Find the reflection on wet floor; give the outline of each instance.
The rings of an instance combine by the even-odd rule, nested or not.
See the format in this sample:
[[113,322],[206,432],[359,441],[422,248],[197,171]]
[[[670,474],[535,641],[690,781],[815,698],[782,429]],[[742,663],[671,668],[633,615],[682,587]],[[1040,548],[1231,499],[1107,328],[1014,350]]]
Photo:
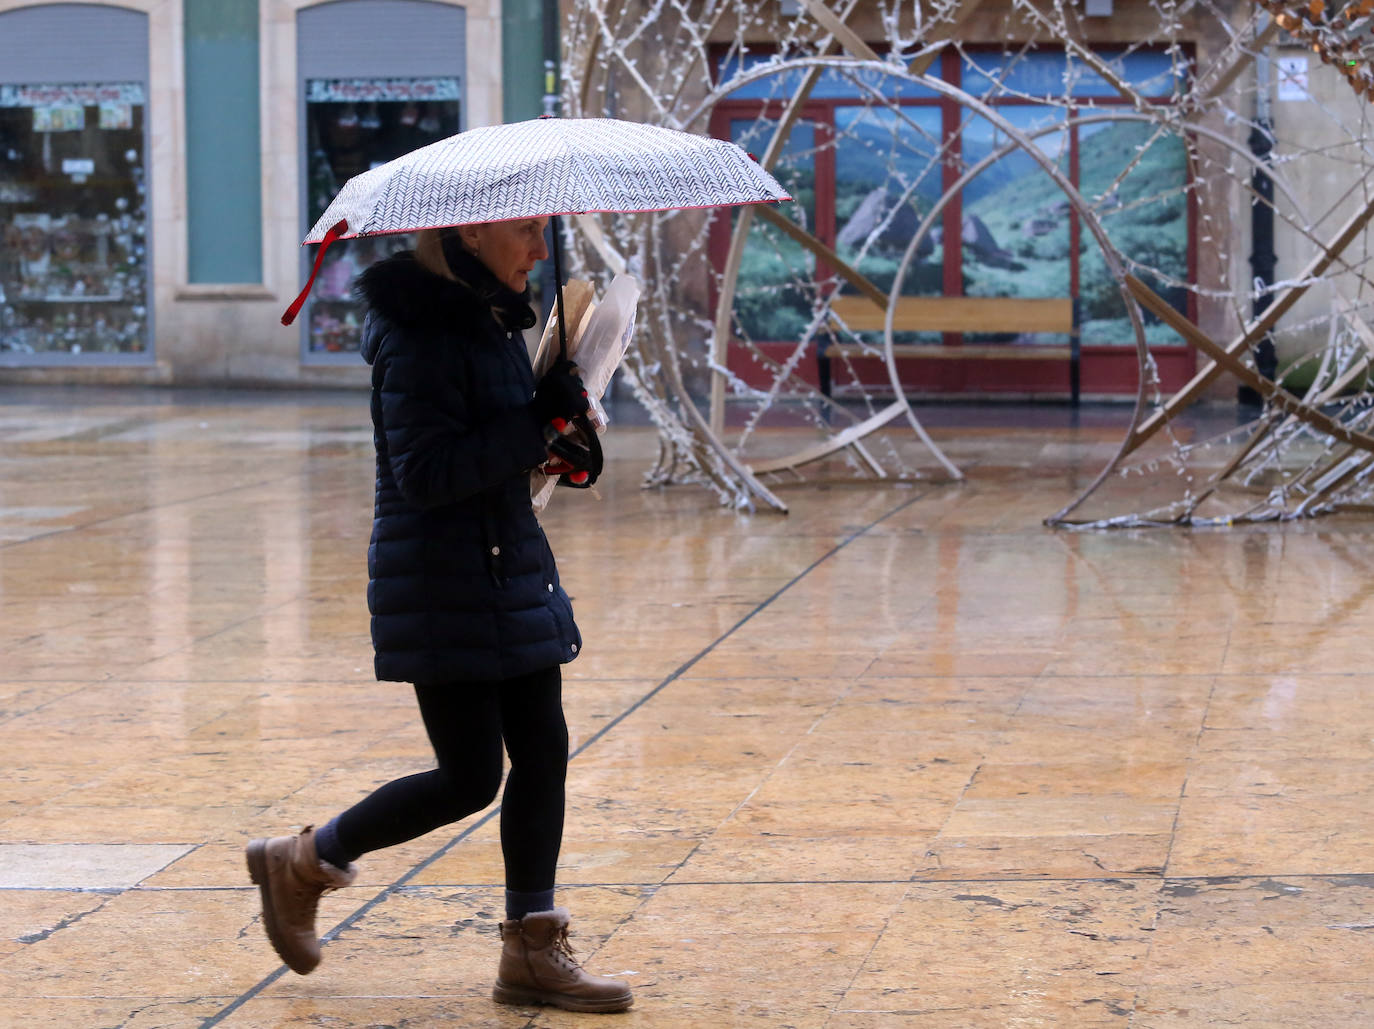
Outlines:
[[[923,409],[940,443],[970,462],[967,483],[788,487],[789,515],[729,513],[704,489],[640,490],[655,438],[630,418],[619,419],[600,496],[558,495],[545,518],[587,645],[565,672],[574,750],[559,900],[574,911],[575,942],[591,969],[630,976],[637,1005],[616,1024],[651,1026],[1364,1026],[1374,1002],[1374,711],[1366,697],[1373,523],[1356,516],[1219,531],[1053,532],[1040,524],[1100,470],[1130,411],[1003,406]],[[599,1017],[500,1009],[491,1002],[502,874],[496,820],[489,815],[363,860],[359,884],[324,898],[320,924],[334,929],[320,970],[306,978],[283,974],[263,936],[240,852],[247,838],[323,819],[383,781],[427,766],[427,746],[406,687],[373,682],[364,593],[373,472],[365,395],[4,389],[0,394],[0,738],[9,769],[0,811],[0,1026],[565,1026]]]

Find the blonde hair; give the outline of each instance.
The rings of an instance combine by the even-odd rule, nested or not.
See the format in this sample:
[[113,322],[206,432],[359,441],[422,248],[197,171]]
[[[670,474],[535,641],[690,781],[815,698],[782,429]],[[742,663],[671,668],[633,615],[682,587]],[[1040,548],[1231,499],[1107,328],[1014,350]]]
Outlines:
[[456,281],[456,278],[444,255],[442,242],[443,236],[441,229],[423,229],[416,236],[415,254],[417,262],[428,271],[447,279]]

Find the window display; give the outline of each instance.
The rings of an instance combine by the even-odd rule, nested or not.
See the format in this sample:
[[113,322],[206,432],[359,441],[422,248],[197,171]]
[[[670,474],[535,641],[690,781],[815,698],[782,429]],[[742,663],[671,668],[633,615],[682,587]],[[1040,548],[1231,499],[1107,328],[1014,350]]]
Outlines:
[[59,85],[0,85],[0,357],[51,354],[145,354],[150,347],[147,308],[147,204],[144,153],[145,90],[139,82]]
[[[307,191],[307,229],[316,222],[347,179],[423,146],[460,132],[460,99],[458,78],[312,79],[306,82]],[[413,246],[413,236],[399,234],[341,241],[330,246],[308,306],[306,351],[310,354],[353,353],[359,349],[361,324],[350,291],[356,274],[375,261]],[[305,263],[314,258],[313,250],[302,258]]]

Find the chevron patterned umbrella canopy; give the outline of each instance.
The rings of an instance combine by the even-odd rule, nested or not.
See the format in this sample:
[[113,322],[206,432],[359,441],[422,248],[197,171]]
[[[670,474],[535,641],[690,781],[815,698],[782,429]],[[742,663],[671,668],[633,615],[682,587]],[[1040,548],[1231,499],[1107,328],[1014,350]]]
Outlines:
[[[466,224],[576,213],[628,213],[789,201],[793,198],[757,162],[733,143],[655,126],[612,119],[542,119],[471,129],[412,152],[349,179],[302,243],[322,243],[316,262],[317,271],[325,249],[335,240]],[[284,325],[293,321],[310,289],[310,281],[282,318]]]
[[348,222],[342,238],[529,217],[588,212],[634,212],[786,201],[791,199],[775,179],[735,144],[660,127],[611,119],[541,119],[473,129],[419,149],[349,180],[303,242],[322,242],[329,230],[341,221]]

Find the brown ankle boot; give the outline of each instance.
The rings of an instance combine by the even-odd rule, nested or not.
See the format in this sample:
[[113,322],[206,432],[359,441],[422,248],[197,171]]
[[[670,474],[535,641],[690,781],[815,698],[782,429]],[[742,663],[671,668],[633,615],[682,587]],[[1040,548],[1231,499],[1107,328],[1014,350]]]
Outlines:
[[340,870],[317,857],[312,826],[307,826],[299,835],[254,839],[246,847],[246,858],[252,881],[260,887],[264,925],[271,944],[286,965],[299,974],[307,974],[320,963],[321,951],[315,925],[318,901],[323,892],[352,884],[358,869],[352,864],[345,870]]
[[528,914],[523,919],[502,921],[501,926],[503,948],[493,999],[499,1003],[518,1005],[551,1005],[571,1011],[588,1012],[616,1012],[630,1008],[633,998],[629,985],[619,980],[588,974],[572,955],[572,948],[568,940],[569,912],[562,907],[551,911]]

